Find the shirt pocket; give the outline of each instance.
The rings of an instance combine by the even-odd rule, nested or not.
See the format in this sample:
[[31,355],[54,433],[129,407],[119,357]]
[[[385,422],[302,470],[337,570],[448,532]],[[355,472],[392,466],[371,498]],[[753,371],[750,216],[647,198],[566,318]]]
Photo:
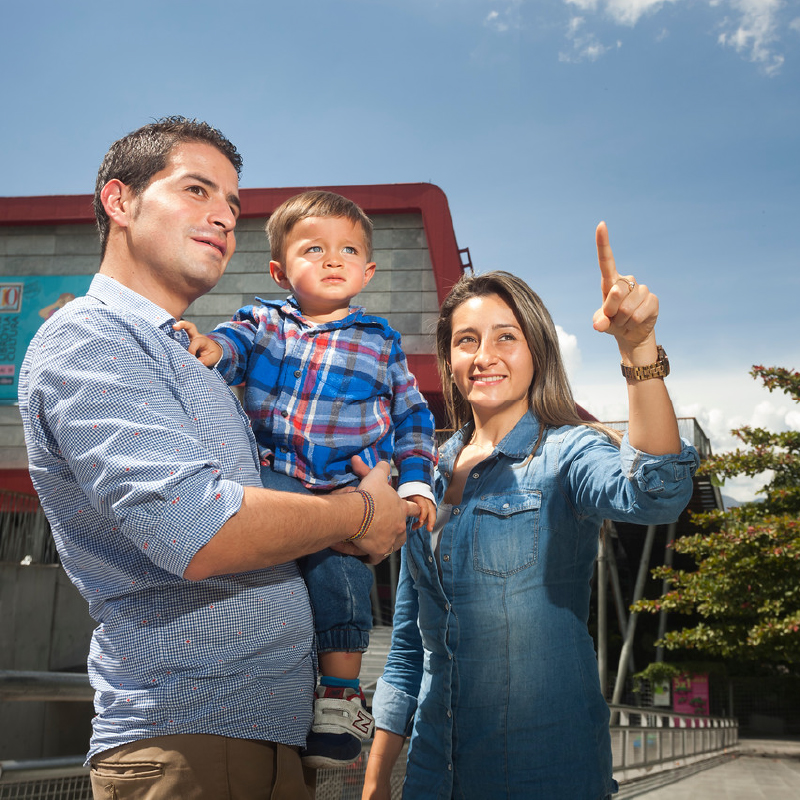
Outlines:
[[476,571],[504,577],[536,564],[538,557],[538,538],[541,491],[512,490],[492,495],[484,495],[476,502],[473,547],[473,564]]

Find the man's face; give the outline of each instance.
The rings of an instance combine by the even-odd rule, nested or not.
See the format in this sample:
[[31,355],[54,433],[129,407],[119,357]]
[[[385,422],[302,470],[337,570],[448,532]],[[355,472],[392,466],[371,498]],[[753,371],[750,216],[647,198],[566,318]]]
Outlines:
[[238,176],[234,167],[224,154],[210,144],[190,142],[175,146],[165,168],[154,175],[148,187],[134,199],[126,233],[131,264],[151,299],[177,316],[192,302],[215,286],[222,275],[235,249],[234,229],[240,210],[238,195]]

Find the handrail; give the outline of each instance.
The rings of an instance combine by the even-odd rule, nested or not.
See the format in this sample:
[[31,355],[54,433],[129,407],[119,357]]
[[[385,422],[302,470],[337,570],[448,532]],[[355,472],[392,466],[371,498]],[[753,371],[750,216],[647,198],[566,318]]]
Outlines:
[[640,707],[610,705],[612,720],[619,720],[610,726],[614,772],[617,780],[630,780],[652,772],[654,767],[684,765],[707,759],[726,753],[738,745],[738,721],[734,718],[680,714],[664,708]]
[[0,700],[7,701],[91,701],[95,695],[86,673],[78,673],[0,670]]
[[[727,752],[738,745],[738,721],[734,718],[680,714],[666,708],[614,705],[609,706],[613,722],[610,726],[614,772],[616,778],[621,781],[630,780],[652,772],[656,768],[694,763]],[[90,701],[94,694],[85,673],[16,671],[2,670],[0,674],[0,700],[36,701]],[[0,762],[0,784],[9,781],[39,781],[49,777],[84,774],[83,756],[64,757]]]

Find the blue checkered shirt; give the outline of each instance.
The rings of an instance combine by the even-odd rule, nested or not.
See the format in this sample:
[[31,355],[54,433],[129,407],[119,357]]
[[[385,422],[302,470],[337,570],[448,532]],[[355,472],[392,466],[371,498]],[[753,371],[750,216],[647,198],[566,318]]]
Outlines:
[[91,644],[87,670],[96,694],[90,755],[149,736],[202,733],[303,745],[310,725],[314,683],[313,624],[305,585],[294,562],[272,568],[190,582],[181,577],[192,558],[241,506],[244,486],[260,486],[257,448],[245,415],[221,377],[188,354],[186,334],[171,330],[175,321],[167,312],[106,276],[96,275],[87,296],[71,302],[44,324],[30,346],[19,377],[20,403],[32,479],[53,530],[63,566],[89,604],[90,613],[98,622]]
[[367,315],[362,307],[353,307],[346,318],[322,324],[311,324],[302,314],[294,298],[283,301],[260,301],[263,305],[242,307],[229,322],[219,325],[210,336],[222,346],[223,356],[217,367],[229,385],[245,382],[244,405],[260,447],[262,463],[271,463],[274,470],[299,479],[309,488],[326,490],[357,481],[350,466],[350,457],[360,455],[371,468],[380,460],[396,462],[400,484],[424,485],[431,499],[435,460],[434,419],[401,350],[400,334],[379,317]]

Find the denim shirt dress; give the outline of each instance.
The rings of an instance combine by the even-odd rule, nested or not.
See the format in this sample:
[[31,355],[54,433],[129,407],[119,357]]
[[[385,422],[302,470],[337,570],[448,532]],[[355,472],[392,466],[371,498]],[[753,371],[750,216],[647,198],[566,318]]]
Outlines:
[[[602,800],[617,790],[613,779],[608,708],[601,692],[593,641],[587,629],[593,567],[597,553],[599,528],[603,518],[647,525],[674,522],[691,498],[692,477],[700,459],[686,441],[679,455],[651,456],[632,448],[625,439],[620,450],[598,432],[582,425],[547,430],[534,457],[529,454],[539,434],[538,420],[529,412],[486,459],[471,470],[461,500],[442,529],[437,560],[427,530],[410,531],[402,553],[391,650],[372,705],[378,727],[410,737],[404,798],[546,798],[550,800]],[[456,457],[472,430],[470,425],[450,439],[441,450],[435,485],[436,500],[441,504]]]

